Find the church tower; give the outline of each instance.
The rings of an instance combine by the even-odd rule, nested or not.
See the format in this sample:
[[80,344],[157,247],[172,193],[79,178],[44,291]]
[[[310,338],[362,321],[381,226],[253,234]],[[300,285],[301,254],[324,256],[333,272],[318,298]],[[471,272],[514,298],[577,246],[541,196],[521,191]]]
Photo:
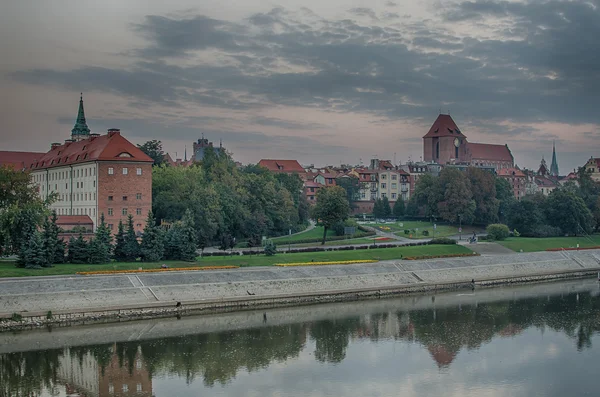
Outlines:
[[423,143],[424,149],[423,160],[427,162],[435,162],[443,165],[454,162],[458,163],[467,161],[467,141],[466,137],[460,130],[452,118],[447,114],[440,114],[435,121],[428,132],[423,138]]
[[90,138],[90,130],[87,125],[85,117],[83,103],[82,95],[81,93],[80,100],[78,114],[75,125],[71,132],[72,132],[71,139],[75,141],[79,141]]
[[557,160],[556,156],[555,145],[553,141],[553,151],[551,164],[550,171],[550,175],[553,176],[559,176],[559,172]]

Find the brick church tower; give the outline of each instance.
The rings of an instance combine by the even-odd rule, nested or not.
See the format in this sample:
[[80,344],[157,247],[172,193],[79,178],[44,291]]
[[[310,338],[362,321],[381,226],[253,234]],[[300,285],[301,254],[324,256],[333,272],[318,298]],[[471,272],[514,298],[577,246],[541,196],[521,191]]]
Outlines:
[[423,138],[424,148],[424,153],[423,160],[429,162],[433,161],[440,164],[468,162],[467,140],[449,114],[440,114],[437,118],[428,132]]

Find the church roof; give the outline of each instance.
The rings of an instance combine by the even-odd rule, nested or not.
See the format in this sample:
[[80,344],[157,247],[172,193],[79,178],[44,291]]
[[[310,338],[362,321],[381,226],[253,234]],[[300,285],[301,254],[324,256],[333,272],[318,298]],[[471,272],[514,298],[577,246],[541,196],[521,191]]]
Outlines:
[[428,132],[423,138],[437,137],[450,136],[457,136],[461,137],[466,138],[462,133],[450,115],[446,114],[440,114],[435,121],[431,127]]
[[86,122],[82,97],[81,94],[80,100],[77,119],[75,125],[71,131],[73,135],[77,135],[90,136],[90,130]]
[[37,169],[51,168],[93,161],[148,162],[154,162],[151,158],[121,135],[119,129],[110,129],[106,135],[97,136],[93,135],[86,139],[76,142],[70,142],[68,141],[61,145],[56,145],[48,152],[41,157],[26,165],[26,168]]
[[513,157],[507,145],[490,144],[474,143],[468,142],[467,147],[471,154],[471,160],[480,159],[480,160],[497,161],[502,161],[513,162]]

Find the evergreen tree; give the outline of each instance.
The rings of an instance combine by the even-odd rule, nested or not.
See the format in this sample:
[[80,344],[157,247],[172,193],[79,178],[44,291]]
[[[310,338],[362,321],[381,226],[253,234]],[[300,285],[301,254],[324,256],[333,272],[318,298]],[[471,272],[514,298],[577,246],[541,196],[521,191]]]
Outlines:
[[64,263],[64,243],[59,237],[59,232],[60,230],[57,224],[57,215],[54,210],[50,219],[46,217],[43,224],[43,242],[48,266],[57,263]]
[[180,249],[182,242],[181,229],[179,225],[179,221],[172,225],[166,234],[165,239],[164,253],[165,259],[172,260],[180,260]]
[[48,263],[42,235],[38,232],[34,231],[30,237],[29,241],[25,244],[22,245],[21,250],[19,254],[19,262],[23,264],[23,266],[28,267],[45,267]]
[[126,261],[136,261],[140,254],[140,248],[134,228],[133,220],[133,216],[129,214],[128,219],[128,223],[127,230],[125,234],[124,254]]
[[93,264],[102,264],[110,262],[110,257],[107,245],[102,241],[96,237],[89,242],[88,247],[88,263]]
[[152,211],[149,211],[142,238],[140,250],[142,260],[146,262],[155,262],[160,260],[163,258],[165,250],[164,235],[161,228],[157,226]]
[[115,261],[123,261],[126,259],[125,248],[126,239],[125,235],[124,226],[120,219],[118,226],[118,230],[115,239],[116,241],[113,254]]
[[105,222],[104,212],[102,213],[100,219],[100,223],[96,229],[95,238],[102,244],[106,247],[109,255],[112,251],[112,246],[113,238],[111,234],[110,230]]
[[375,201],[373,208],[373,215],[376,219],[380,219],[384,217],[384,212],[382,200],[379,198],[378,197]]
[[194,218],[192,213],[190,209],[187,209],[183,217],[181,224],[181,244],[180,248],[181,254],[181,260],[188,261],[194,261],[197,255],[196,253],[197,247],[196,243],[197,239],[194,227]]
[[395,217],[400,218],[404,216],[405,212],[405,204],[403,199],[402,198],[398,198],[394,205],[393,209],[393,213]]
[[392,214],[392,210],[390,206],[389,200],[388,200],[387,196],[384,196],[381,201],[382,211],[384,217],[387,218],[391,216]]
[[81,232],[77,238],[71,238],[69,242],[68,251],[68,257],[70,263],[79,264],[88,263],[89,253],[88,247],[88,243],[84,239]]

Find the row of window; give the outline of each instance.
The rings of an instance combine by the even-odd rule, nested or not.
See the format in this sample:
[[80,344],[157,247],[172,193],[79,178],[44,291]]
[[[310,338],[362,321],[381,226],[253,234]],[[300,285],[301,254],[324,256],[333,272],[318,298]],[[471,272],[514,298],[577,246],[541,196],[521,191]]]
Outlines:
[[[136,193],[136,200],[141,200],[142,198],[142,194],[140,193]],[[108,201],[114,201],[114,196],[110,195],[109,197],[108,195]],[[122,196],[122,201],[128,201],[128,196]]]
[[[122,208],[121,214],[125,216],[129,215],[128,214],[128,208]],[[107,213],[108,211],[108,216],[112,216],[114,215],[114,211],[113,208],[108,208]],[[136,211],[136,215],[142,215],[142,210],[141,208],[137,208]]]
[[[140,393],[141,391],[142,393],[142,385],[141,383],[137,383],[136,388],[136,392]],[[126,393],[130,390],[129,389],[127,384],[123,384],[122,386],[122,390],[125,394]],[[111,384],[109,384],[109,393],[114,394],[114,386],[111,382]]]
[[[108,170],[108,175],[114,175],[114,169],[113,167],[109,167]],[[124,175],[128,175],[128,169],[129,168],[125,167],[123,168],[122,169],[122,174]],[[136,175],[142,175],[142,168],[136,168]]]
[[77,208],[73,209],[67,208],[57,208],[56,211],[57,215],[83,215],[96,216],[96,209],[94,208]]
[[[396,174],[392,174],[391,176],[391,180],[397,180],[397,176],[399,175]],[[381,179],[384,180],[388,177],[387,176],[386,174],[381,174]]]
[[[85,168],[80,168],[62,171],[56,171],[48,173],[48,179],[49,181],[83,177],[94,176],[96,175],[96,167],[87,167]],[[34,175],[33,180],[36,182],[41,182],[45,181],[46,175],[45,173],[41,173]],[[71,173],[73,175],[68,175]]]
[[[396,200],[399,197],[397,193],[391,193],[391,198],[392,200]],[[373,192],[370,196],[371,200],[375,200],[377,197],[378,196],[374,193]],[[408,196],[406,193],[403,193],[402,195],[402,199],[406,201]],[[366,199],[366,192],[362,192],[361,194],[361,198],[364,199]],[[386,193],[381,193],[381,197],[383,198],[387,196]]]
[[[81,201],[96,200],[96,193],[72,193],[70,194],[60,194],[58,198],[58,201],[73,201],[76,202]],[[71,196],[70,200],[69,199]]]

